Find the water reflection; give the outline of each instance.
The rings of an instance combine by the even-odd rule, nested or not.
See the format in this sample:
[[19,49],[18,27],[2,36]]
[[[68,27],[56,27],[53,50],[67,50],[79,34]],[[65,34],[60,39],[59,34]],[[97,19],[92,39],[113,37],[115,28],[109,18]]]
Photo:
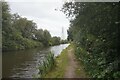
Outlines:
[[37,74],[38,73],[38,69],[36,68],[39,64],[39,61],[42,60],[45,55],[49,53],[48,52],[52,51],[55,55],[56,56],[60,54],[62,50],[66,48],[69,44],[64,44],[60,45],[47,48],[41,49],[39,48],[26,50],[10,52],[4,52],[2,56],[3,59],[2,72],[3,77],[15,77],[28,78],[32,78],[33,76],[33,74]]

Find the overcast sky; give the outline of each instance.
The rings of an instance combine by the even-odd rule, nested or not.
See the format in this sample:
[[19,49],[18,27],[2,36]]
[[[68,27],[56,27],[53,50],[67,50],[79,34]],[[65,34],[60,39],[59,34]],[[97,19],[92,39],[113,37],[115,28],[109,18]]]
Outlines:
[[52,36],[57,36],[61,37],[62,35],[62,26],[64,29],[64,38],[67,38],[67,30],[69,26],[69,22],[64,13],[58,10],[57,12],[55,9],[59,9],[63,6],[61,5],[65,2],[62,0],[6,0],[10,6],[11,12],[12,13],[18,13],[20,16],[28,18],[29,20],[33,20],[36,24],[37,22],[38,30],[39,28],[46,29],[50,32]]

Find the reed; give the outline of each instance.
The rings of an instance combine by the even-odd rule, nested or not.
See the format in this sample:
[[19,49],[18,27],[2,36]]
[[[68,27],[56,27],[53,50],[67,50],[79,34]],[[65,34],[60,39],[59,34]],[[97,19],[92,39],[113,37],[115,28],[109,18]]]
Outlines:
[[43,60],[40,62],[39,69],[39,73],[40,77],[46,76],[45,75],[45,74],[54,68],[55,64],[55,59],[54,54],[50,52],[49,54],[45,56]]

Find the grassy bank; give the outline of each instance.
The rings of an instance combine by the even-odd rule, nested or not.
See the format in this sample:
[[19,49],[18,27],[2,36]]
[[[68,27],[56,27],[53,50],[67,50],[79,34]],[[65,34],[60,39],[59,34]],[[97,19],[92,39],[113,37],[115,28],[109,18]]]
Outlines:
[[63,78],[64,76],[65,71],[66,67],[68,64],[68,58],[67,54],[68,56],[67,52],[70,46],[67,47],[67,48],[62,51],[60,55],[56,57],[55,62],[56,60],[56,64],[55,68],[54,68],[43,77],[45,78]]

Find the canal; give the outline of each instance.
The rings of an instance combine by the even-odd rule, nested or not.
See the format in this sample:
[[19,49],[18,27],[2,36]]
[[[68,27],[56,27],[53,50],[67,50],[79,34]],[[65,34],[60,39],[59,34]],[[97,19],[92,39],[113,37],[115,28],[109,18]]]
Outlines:
[[38,66],[40,65],[39,63],[44,57],[46,55],[51,51],[52,52],[56,55],[54,56],[58,56],[61,52],[62,50],[66,48],[69,44],[60,44],[62,45],[53,46],[46,48],[41,48],[43,49],[39,48],[25,50],[15,51],[3,52],[2,55],[2,77],[7,78],[13,78],[11,77],[18,78],[33,78],[33,75],[37,75],[39,71],[38,70]]

